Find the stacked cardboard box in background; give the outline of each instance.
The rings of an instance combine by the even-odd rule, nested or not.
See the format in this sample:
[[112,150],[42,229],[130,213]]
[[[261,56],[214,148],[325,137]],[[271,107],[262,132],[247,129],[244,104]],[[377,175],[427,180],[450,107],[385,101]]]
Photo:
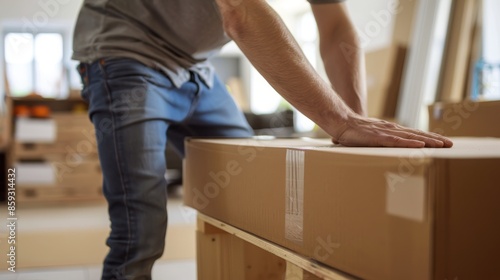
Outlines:
[[500,126],[498,122],[500,119],[500,101],[481,101],[477,102],[469,100],[458,102],[440,102],[429,106],[429,130],[435,132],[448,136],[465,136],[488,137],[500,137]]
[[17,170],[17,179],[18,197],[19,201],[49,202],[83,200],[87,201],[102,200],[102,175],[97,154],[97,146],[93,127],[86,113],[57,112],[52,114],[50,118],[40,119],[18,118],[16,122],[16,134],[14,146],[14,159]]
[[415,279],[500,279],[498,256],[500,249],[500,225],[498,221],[500,189],[500,139],[465,139],[455,139],[455,147],[448,149],[350,148],[331,145],[330,140],[299,139],[273,140],[189,140],[186,144],[186,159],[184,180],[185,203],[203,213],[320,262],[363,279]]

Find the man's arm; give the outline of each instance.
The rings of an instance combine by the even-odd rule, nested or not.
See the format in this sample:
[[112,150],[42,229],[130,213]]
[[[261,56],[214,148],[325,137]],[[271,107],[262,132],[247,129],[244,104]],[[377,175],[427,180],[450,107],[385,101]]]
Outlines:
[[[366,83],[364,58],[355,29],[349,17],[346,5],[342,3],[333,3],[331,4],[312,4],[311,7],[317,23],[320,39],[320,51],[327,75],[334,89],[342,98],[345,103],[355,112],[362,116],[366,116],[367,112],[366,95]],[[359,51],[346,53],[347,49],[350,50],[354,49]]]
[[383,121],[364,118],[353,112],[327,83],[323,81],[308,62],[298,45],[280,18],[264,0],[216,0],[221,14],[225,30],[230,37],[235,41],[254,66],[273,87],[289,102],[330,134],[335,142],[351,146],[362,146],[437,147],[450,146],[453,144],[447,138],[437,135],[413,130]]

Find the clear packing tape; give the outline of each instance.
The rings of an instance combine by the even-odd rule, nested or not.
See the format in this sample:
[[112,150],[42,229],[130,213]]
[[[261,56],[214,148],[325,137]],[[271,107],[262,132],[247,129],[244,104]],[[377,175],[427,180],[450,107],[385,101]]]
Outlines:
[[304,193],[304,177],[305,155],[305,151],[295,150],[287,150],[286,157],[286,184],[285,229],[285,237],[286,239],[296,243],[303,243],[303,215]]

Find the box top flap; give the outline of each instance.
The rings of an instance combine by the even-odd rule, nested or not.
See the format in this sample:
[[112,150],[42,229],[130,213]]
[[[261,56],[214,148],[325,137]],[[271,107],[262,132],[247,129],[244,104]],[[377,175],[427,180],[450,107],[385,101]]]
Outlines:
[[382,148],[360,147],[347,147],[332,144],[331,139],[295,138],[277,139],[269,138],[261,138],[257,137],[252,139],[191,139],[190,142],[195,143],[207,143],[223,145],[250,146],[278,148],[285,148],[311,150],[333,153],[349,154],[373,156],[394,157],[445,158],[500,158],[500,138],[473,138],[469,137],[459,138],[452,138],[454,145],[452,148],[439,149],[429,148],[413,149],[403,148]]

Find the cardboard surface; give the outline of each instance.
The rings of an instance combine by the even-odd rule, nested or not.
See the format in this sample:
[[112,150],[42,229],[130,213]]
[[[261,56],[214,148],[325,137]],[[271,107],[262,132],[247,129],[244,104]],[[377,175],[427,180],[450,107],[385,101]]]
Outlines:
[[331,145],[330,140],[306,139],[260,140],[244,139],[234,140],[187,140],[184,182],[185,182],[185,203],[203,213],[335,268],[364,279],[500,279],[497,254],[500,250],[500,223],[498,223],[500,187],[500,139],[485,139],[464,138],[455,140],[455,146],[450,149],[412,149],[350,148]]
[[500,137],[500,126],[497,122],[500,116],[500,101],[492,101],[474,102],[466,99],[466,101],[454,103],[437,103],[429,106],[429,130],[435,132],[448,136],[465,136],[488,137]]

